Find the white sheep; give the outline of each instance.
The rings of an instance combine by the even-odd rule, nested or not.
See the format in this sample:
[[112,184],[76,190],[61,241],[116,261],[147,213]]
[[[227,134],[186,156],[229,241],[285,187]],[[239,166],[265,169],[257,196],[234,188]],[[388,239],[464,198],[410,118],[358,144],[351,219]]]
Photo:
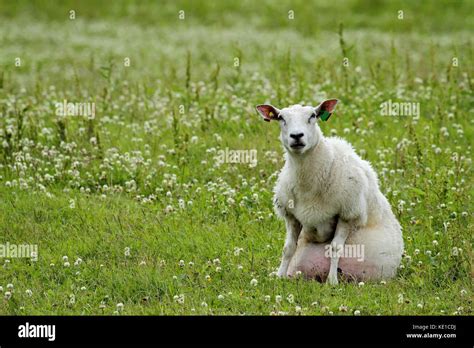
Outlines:
[[313,278],[326,279],[329,284],[338,284],[338,268],[346,278],[360,279],[386,279],[395,275],[401,259],[403,244],[401,228],[387,200],[379,189],[377,176],[369,163],[358,156],[349,143],[339,137],[324,137],[317,123],[319,119],[327,120],[334,110],[338,100],[332,99],[323,102],[316,107],[294,105],[280,110],[270,105],[258,105],[257,110],[266,121],[274,120],[279,121],[281,129],[280,139],[286,151],[286,162],[279,176],[275,189],[275,208],[279,216],[285,220],[287,233],[281,264],[278,271],[279,277],[292,276],[299,272]]

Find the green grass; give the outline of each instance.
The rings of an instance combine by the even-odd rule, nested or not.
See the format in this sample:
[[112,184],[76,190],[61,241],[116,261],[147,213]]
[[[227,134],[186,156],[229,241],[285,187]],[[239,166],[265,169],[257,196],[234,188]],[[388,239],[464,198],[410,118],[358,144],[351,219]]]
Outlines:
[[[38,244],[38,262],[22,258],[0,259],[0,314],[114,314],[118,303],[125,304],[120,314],[296,314],[319,315],[339,314],[386,315],[472,315],[472,151],[474,99],[472,95],[473,71],[473,2],[333,1],[329,4],[300,2],[121,2],[81,2],[21,1],[0,3],[0,207],[0,243]],[[327,96],[341,99],[336,113],[322,126],[323,133],[343,136],[376,168],[383,189],[403,227],[406,255],[396,278],[384,284],[368,282],[362,286],[345,282],[336,287],[302,279],[280,280],[271,275],[279,264],[285,234],[284,225],[272,212],[272,189],[283,161],[277,125],[261,121],[253,106],[267,101],[280,107],[295,103],[316,104]],[[216,152],[223,149],[257,149],[259,163],[254,169],[245,164],[216,164]],[[65,99],[72,102],[96,102],[96,118],[73,117],[57,118],[54,104]],[[380,104],[386,100],[420,103],[420,116],[388,117],[380,114]],[[13,295],[6,300],[7,284],[13,284]],[[68,19],[69,9],[76,9],[76,20]],[[186,20],[178,20],[179,10],[185,10]],[[295,20],[288,20],[288,10],[295,10]],[[405,20],[397,19],[398,10],[404,10]],[[344,56],[349,59],[349,67],[342,66]],[[21,67],[14,66],[16,57],[21,58]],[[68,256],[69,268],[64,266],[63,256]],[[131,67],[122,63],[129,56]],[[184,303],[175,298],[183,293]],[[244,249],[237,256],[234,248]],[[343,23],[342,42],[339,23]]]

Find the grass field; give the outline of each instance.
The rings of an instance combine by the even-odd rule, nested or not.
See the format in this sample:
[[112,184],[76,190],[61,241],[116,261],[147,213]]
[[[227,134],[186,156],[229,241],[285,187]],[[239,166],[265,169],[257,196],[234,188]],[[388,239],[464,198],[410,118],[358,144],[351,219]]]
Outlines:
[[[473,129],[474,3],[470,1],[222,1],[80,1],[0,1],[0,243],[38,245],[38,259],[0,257],[0,314],[64,314],[268,315],[272,314],[333,315],[472,315],[472,157]],[[341,99],[335,114],[320,127],[326,135],[340,135],[352,143],[361,156],[371,162],[379,175],[380,185],[404,229],[405,255],[397,277],[385,283],[343,283],[336,287],[302,279],[284,280],[275,277],[285,234],[284,225],[272,211],[272,190],[283,159],[278,126],[261,121],[253,106],[267,101],[279,107],[297,103],[315,105],[328,96]],[[257,167],[242,163],[220,163],[216,157],[224,149],[257,151]],[[57,115],[57,104],[62,102],[95,103],[95,117]],[[419,104],[419,115],[383,116],[380,104],[389,101]]]

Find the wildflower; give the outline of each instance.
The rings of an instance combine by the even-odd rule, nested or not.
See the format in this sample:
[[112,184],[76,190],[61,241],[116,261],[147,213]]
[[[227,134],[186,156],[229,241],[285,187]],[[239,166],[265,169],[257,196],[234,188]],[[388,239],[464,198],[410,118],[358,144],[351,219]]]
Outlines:
[[271,298],[269,295],[267,295],[264,297],[264,301],[266,302],[269,302]]
[[130,247],[125,247],[124,252],[124,256],[126,257],[130,257]]
[[348,308],[347,306],[343,305],[342,304],[339,308],[339,311],[342,312],[347,312]]
[[66,262],[62,265],[65,267],[70,267],[70,263],[68,262]]
[[356,316],[360,316],[361,313],[360,310],[355,310],[353,314]]
[[221,294],[219,295],[218,296],[218,300],[224,300],[224,296]]
[[118,311],[123,311],[124,305],[123,303],[117,303],[116,307]]
[[382,285],[386,285],[386,281],[385,280],[381,280],[383,281],[380,281],[381,286]]
[[295,312],[297,313],[301,313],[302,309],[300,306],[295,306]]
[[404,302],[404,297],[402,293],[401,293],[399,294],[398,295],[398,303],[401,304]]
[[184,304],[185,300],[185,295],[183,294],[179,294],[181,295],[176,295],[173,297],[174,301],[178,303],[179,304]]
[[184,260],[180,260],[178,264],[180,268],[181,267],[184,267],[185,265],[185,261]]
[[202,302],[201,305],[201,307],[208,307],[208,304],[206,302]]
[[276,303],[280,303],[282,300],[282,296],[278,295],[276,295],[275,298]]
[[362,287],[366,284],[363,282],[359,282],[358,285],[360,287]]
[[236,247],[234,249],[234,256],[239,256],[240,254],[243,250],[242,248]]
[[25,292],[27,296],[31,297],[33,293],[32,294],[32,290],[28,289],[25,291]]
[[257,286],[258,284],[258,283],[257,279],[253,278],[250,282],[250,285],[253,286]]
[[12,294],[10,291],[8,291],[6,292],[5,293],[4,297],[7,301],[8,300],[11,298]]

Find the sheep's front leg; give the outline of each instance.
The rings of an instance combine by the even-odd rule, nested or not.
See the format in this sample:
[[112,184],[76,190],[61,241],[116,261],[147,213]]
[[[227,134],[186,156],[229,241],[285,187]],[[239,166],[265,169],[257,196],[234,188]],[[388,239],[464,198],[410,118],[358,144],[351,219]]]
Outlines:
[[337,272],[339,262],[340,254],[344,247],[346,240],[354,226],[353,223],[345,221],[339,219],[336,229],[334,237],[331,243],[331,254],[330,267],[328,276],[327,281],[330,285],[338,285]]
[[287,274],[288,267],[291,260],[296,250],[297,242],[299,235],[301,231],[301,226],[299,222],[291,215],[287,215],[285,218],[286,228],[286,237],[281,263],[277,275],[280,277],[285,277]]

